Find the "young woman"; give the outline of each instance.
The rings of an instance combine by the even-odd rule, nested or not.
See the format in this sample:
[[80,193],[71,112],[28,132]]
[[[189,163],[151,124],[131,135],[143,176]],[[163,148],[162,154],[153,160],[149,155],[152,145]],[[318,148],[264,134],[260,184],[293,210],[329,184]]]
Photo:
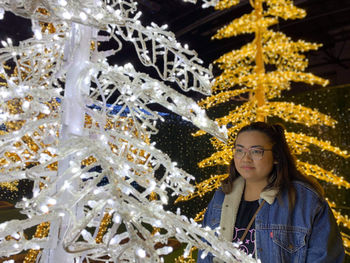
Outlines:
[[[207,209],[204,218],[203,225],[213,228],[220,227],[221,236],[229,241],[241,242],[240,248],[247,253],[258,259],[263,263],[280,263],[327,262],[331,263],[344,262],[344,250],[341,237],[333,215],[327,203],[323,197],[323,189],[316,181],[306,177],[298,171],[286,141],[283,128],[279,125],[272,125],[262,122],[256,122],[242,128],[237,135],[234,148],[234,157],[231,162],[229,176],[223,183],[221,188],[217,190]],[[203,258],[199,250],[197,263],[222,262],[209,254]]]

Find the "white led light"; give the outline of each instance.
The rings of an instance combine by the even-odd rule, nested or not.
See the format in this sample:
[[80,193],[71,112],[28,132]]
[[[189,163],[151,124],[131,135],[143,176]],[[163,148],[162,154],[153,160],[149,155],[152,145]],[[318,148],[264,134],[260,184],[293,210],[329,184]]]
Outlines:
[[22,104],[22,108],[24,111],[28,110],[29,106],[30,106],[30,102],[28,101],[24,101]]
[[0,8],[0,19],[1,21],[4,17],[4,14],[5,12],[3,8]]
[[33,192],[33,197],[37,197],[39,194],[39,190],[35,189]]
[[43,204],[40,208],[40,209],[43,213],[47,213],[49,210],[48,206],[44,205]]
[[62,14],[62,16],[64,19],[68,19],[68,20],[72,18],[72,14],[66,11]]
[[167,204],[168,202],[167,197],[163,195],[162,197],[161,195],[161,200],[163,204]]
[[49,198],[47,202],[49,205],[56,205],[57,204],[57,200],[53,198]]
[[11,236],[15,239],[19,239],[20,237],[21,236],[17,233],[13,233]]
[[69,189],[71,186],[69,182],[67,181],[65,181],[62,187],[63,190]]
[[96,16],[97,21],[98,20],[101,20],[104,16],[102,13],[98,13]]
[[74,166],[71,170],[73,174],[74,174],[80,171],[80,168],[75,166],[75,168]]
[[41,247],[37,244],[32,244],[31,248],[35,250],[39,250],[40,248]]
[[115,214],[113,217],[113,222],[115,222],[117,224],[121,223],[122,220],[119,214]]
[[145,258],[146,256],[146,251],[144,249],[140,248],[139,247],[136,251],[137,256],[139,256],[141,258]]
[[86,13],[82,12],[79,14],[79,16],[83,21],[87,20],[88,17]]
[[37,40],[42,40],[43,37],[40,29],[35,29],[34,31],[34,35]]
[[67,1],[65,0],[58,0],[59,5],[63,6],[64,8],[67,4]]
[[158,227],[162,226],[162,222],[160,220],[156,220],[154,223],[154,226],[157,227]]
[[6,222],[1,224],[0,225],[0,230],[4,230],[7,226],[8,223]]
[[93,190],[94,195],[99,195],[97,194],[101,193],[101,189],[98,188]]
[[50,114],[51,111],[50,111],[49,107],[45,106],[44,106],[42,110],[42,114],[43,113],[47,115]]

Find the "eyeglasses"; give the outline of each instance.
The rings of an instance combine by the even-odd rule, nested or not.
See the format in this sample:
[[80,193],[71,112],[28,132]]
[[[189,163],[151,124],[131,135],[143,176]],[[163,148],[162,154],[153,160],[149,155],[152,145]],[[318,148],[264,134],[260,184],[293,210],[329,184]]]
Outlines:
[[235,148],[234,157],[238,159],[242,159],[245,155],[247,152],[251,158],[251,159],[256,160],[260,160],[263,158],[264,152],[265,151],[272,151],[272,149],[256,148],[250,148],[248,149],[240,147]]

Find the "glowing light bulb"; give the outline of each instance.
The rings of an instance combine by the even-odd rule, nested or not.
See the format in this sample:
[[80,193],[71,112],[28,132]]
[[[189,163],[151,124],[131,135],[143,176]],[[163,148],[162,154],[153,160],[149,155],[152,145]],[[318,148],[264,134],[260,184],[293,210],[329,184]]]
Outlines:
[[2,40],[1,43],[3,46],[4,47],[8,47],[8,45],[6,41]]
[[117,224],[121,223],[122,220],[119,214],[115,214],[113,218],[113,222],[115,222]]
[[11,236],[16,239],[19,239],[20,237],[21,236],[17,233],[13,233]]
[[44,205],[43,204],[40,208],[40,210],[44,213],[50,212],[49,211],[49,210],[48,206]]
[[67,1],[65,0],[58,0],[59,5],[63,6],[63,7],[67,5]]
[[49,205],[56,205],[57,204],[57,200],[52,198],[49,198],[47,202]]
[[100,20],[105,16],[101,13],[98,13],[96,16],[96,19]]
[[145,258],[146,256],[146,251],[144,249],[140,248],[139,247],[136,251],[137,256],[139,256],[141,258]]
[[41,29],[35,29],[34,31],[34,35],[37,40],[42,40],[43,36],[42,37]]
[[64,19],[68,19],[68,20],[72,18],[72,14],[66,11],[62,14],[62,16]]
[[28,101],[24,101],[22,104],[22,108],[24,111],[28,110],[29,106],[30,106],[30,102]]
[[88,18],[86,13],[82,12],[79,14],[79,17],[84,21],[88,19],[86,18]]

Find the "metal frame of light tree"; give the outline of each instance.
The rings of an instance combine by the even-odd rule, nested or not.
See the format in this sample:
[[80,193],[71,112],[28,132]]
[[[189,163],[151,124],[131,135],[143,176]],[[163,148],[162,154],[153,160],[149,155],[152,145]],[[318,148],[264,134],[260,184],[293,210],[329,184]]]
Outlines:
[[[158,113],[148,108],[149,104],[158,103],[190,121],[200,128],[225,141],[226,137],[225,130],[206,117],[205,111],[192,100],[166,85],[167,81],[175,83],[184,91],[193,90],[206,94],[210,92],[210,71],[202,66],[195,53],[176,41],[173,34],[154,24],[144,27],[140,22],[136,2],[132,0],[32,0],[20,0],[15,3],[11,0],[0,0],[0,8],[31,19],[34,36],[14,46],[11,39],[2,42],[3,46],[0,50],[0,75],[2,82],[0,89],[0,117],[7,129],[1,136],[1,172],[0,181],[9,183],[28,178],[34,182],[33,198],[25,198],[16,205],[28,218],[21,220],[13,220],[0,224],[0,256],[10,256],[29,250],[25,262],[72,262],[76,260],[97,260],[127,262],[162,262],[162,255],[172,252],[167,242],[171,237],[188,244],[185,256],[194,245],[212,253],[226,262],[254,262],[231,244],[217,237],[216,230],[204,229],[184,215],[165,211],[163,206],[167,203],[169,190],[173,195],[186,195],[194,189],[190,182],[194,178],[176,166],[167,155],[157,149],[154,143],[146,140],[153,134],[157,133],[156,121],[163,119]],[[142,72],[137,72],[131,64],[121,66],[108,64],[108,57],[121,51],[123,46],[121,39],[134,44],[135,52],[143,65],[153,67],[162,80],[155,79]],[[109,41],[115,45],[110,50],[98,50],[98,42]],[[38,225],[34,238],[27,239],[23,231]],[[116,93],[120,94],[112,105],[107,105],[108,98]],[[104,177],[108,179],[108,184],[98,185]],[[157,170],[164,171],[161,177],[155,175]],[[96,166],[101,168],[101,172],[94,170]],[[115,112],[115,106],[120,106],[119,111]]]
[[[286,102],[272,101],[281,96],[281,91],[290,89],[290,82],[302,82],[312,85],[316,84],[326,86],[329,82],[310,73],[304,72],[309,62],[302,53],[318,49],[321,45],[312,43],[308,43],[301,40],[295,42],[281,32],[275,32],[268,28],[278,23],[278,19],[300,19],[307,15],[305,11],[294,6],[292,1],[284,0],[249,0],[254,11],[234,20],[229,24],[218,31],[213,39],[227,38],[246,33],[254,34],[255,38],[252,42],[245,45],[240,49],[225,54],[214,62],[218,65],[222,72],[215,80],[212,90],[213,94],[199,103],[204,108],[208,109],[242,96],[247,95],[247,101],[230,112],[225,116],[215,119],[221,125],[228,125],[229,141],[226,145],[215,138],[210,138],[216,152],[199,163],[201,168],[219,165],[228,165],[232,157],[232,148],[234,139],[238,130],[253,121],[267,121],[267,117],[277,117],[287,122],[303,124],[308,126],[317,125],[335,126],[336,121],[330,117],[316,110]],[[310,153],[309,146],[314,144],[322,150],[326,150],[344,158],[349,158],[349,153],[331,145],[331,143],[305,134],[286,131],[286,138],[294,154]],[[328,171],[315,164],[311,164],[297,160],[298,169],[307,175],[340,187],[349,188],[350,183],[332,171]],[[227,177],[227,174],[215,175],[208,179],[196,184],[196,191],[187,196],[179,197],[176,202],[185,201],[203,195],[219,187],[221,180]],[[336,204],[329,202],[339,225],[349,229],[350,223],[347,215],[343,215],[336,210]],[[239,3],[240,1],[222,0],[212,1],[216,9],[223,9],[228,8]],[[342,232],[344,244],[349,254],[350,243],[349,236]],[[276,70],[268,72],[264,68],[268,64],[275,66]],[[197,214],[196,220],[200,221],[204,214],[205,210]],[[205,134],[202,130],[194,134],[197,136]]]

